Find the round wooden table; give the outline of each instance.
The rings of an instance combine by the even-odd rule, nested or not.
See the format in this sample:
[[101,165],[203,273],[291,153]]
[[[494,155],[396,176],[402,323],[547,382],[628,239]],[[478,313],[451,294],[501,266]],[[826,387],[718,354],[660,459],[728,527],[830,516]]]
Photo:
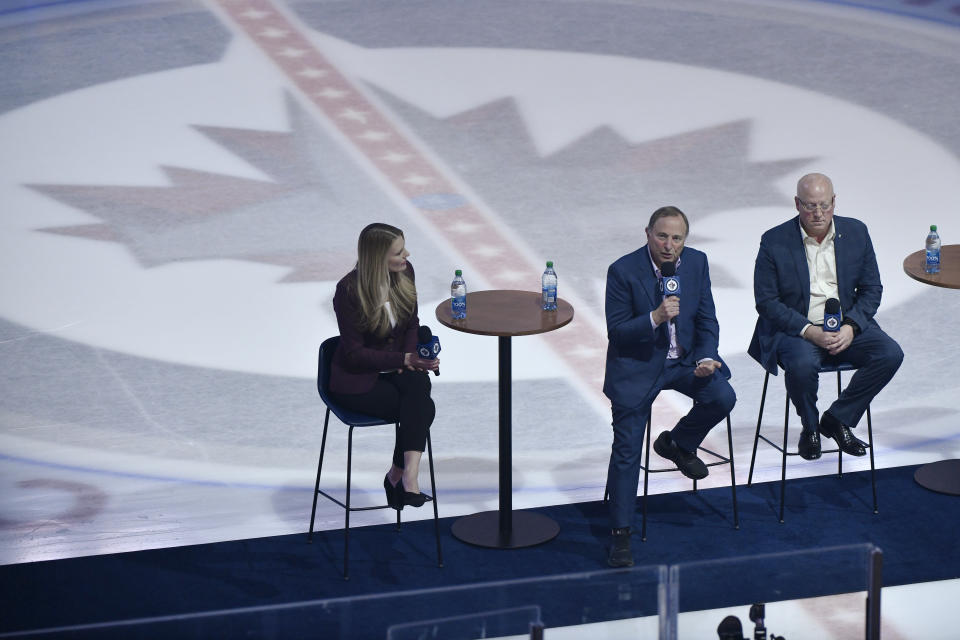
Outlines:
[[[949,288],[960,289],[960,245],[946,245],[941,247],[941,271],[936,274],[926,274],[925,269],[925,251],[921,250],[908,255],[903,262],[903,269],[908,276],[926,284]],[[914,474],[915,481],[926,488],[937,492],[954,495],[960,495],[960,459],[949,459],[923,465]]]
[[904,259],[903,268],[907,275],[916,280],[930,285],[956,289],[960,288],[960,245],[946,245],[941,247],[941,271],[936,274],[926,274],[925,269],[925,251],[921,250],[910,254]]
[[505,290],[487,290],[467,294],[467,317],[462,320],[453,320],[451,310],[451,302],[449,298],[437,306],[435,314],[439,322],[453,330],[485,336],[497,336],[499,344],[499,510],[483,512],[463,517],[453,523],[452,534],[464,542],[484,547],[505,549],[531,546],[551,540],[559,533],[559,525],[552,519],[541,514],[525,511],[514,512],[512,506],[512,400],[511,337],[529,335],[553,331],[571,322],[574,315],[573,306],[558,297],[556,311],[543,311],[541,307],[541,294],[527,291]]

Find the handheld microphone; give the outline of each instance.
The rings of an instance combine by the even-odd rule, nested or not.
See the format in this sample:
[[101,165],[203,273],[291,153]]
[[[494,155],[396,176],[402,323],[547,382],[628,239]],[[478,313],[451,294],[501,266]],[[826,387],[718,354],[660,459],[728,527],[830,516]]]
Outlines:
[[[765,603],[756,603],[751,606],[749,612],[749,618],[755,624],[754,631],[754,638],[760,640],[766,640],[767,636],[767,631],[764,625],[765,609]],[[777,636],[773,636],[771,640],[776,640]]]
[[843,318],[839,300],[835,298],[828,298],[825,303],[824,312],[823,331],[836,332],[840,330]]
[[679,278],[676,275],[676,262],[663,262],[660,266],[662,276],[661,283],[661,291],[664,296],[680,296],[681,291]]
[[[433,335],[431,329],[427,326],[421,325],[418,330],[418,336],[417,353],[420,358],[426,360],[431,360],[435,359],[441,350],[439,339]],[[439,370],[435,369],[433,372],[435,376],[439,376]]]

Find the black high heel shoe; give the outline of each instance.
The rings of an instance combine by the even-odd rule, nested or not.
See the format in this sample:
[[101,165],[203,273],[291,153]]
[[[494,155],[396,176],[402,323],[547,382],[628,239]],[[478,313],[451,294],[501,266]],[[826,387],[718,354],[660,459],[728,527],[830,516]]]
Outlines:
[[402,478],[398,483],[395,489],[400,497],[401,504],[416,507],[421,507],[427,501],[427,496],[422,493],[407,492],[404,488]]
[[387,474],[384,479],[384,487],[388,505],[392,508],[399,511],[403,509],[404,505],[404,501],[401,499],[402,493],[402,480],[397,486],[393,486],[390,482]]

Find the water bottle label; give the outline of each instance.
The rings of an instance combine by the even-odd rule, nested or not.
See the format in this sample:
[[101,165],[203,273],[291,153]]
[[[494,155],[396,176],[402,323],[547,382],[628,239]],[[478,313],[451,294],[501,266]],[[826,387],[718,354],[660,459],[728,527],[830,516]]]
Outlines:
[[939,265],[940,261],[940,251],[933,249],[927,249],[926,252],[926,265]]
[[462,319],[466,317],[466,296],[457,296],[452,298],[451,307],[452,305],[452,314],[454,318]]
[[543,301],[545,303],[551,303],[551,304],[556,302],[556,294],[557,290],[556,287],[545,287],[542,289]]

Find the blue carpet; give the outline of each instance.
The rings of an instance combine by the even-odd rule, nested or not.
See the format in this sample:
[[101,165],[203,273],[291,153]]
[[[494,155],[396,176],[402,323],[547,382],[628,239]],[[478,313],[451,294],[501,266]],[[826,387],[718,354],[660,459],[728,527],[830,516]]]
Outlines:
[[[604,571],[608,529],[605,506],[599,501],[537,509],[560,523],[559,537],[539,547],[505,551],[476,548],[450,537],[450,519],[441,520],[444,568],[437,567],[432,520],[406,523],[398,534],[392,524],[354,529],[351,535],[351,581],[341,579],[343,532],[335,530],[317,533],[311,546],[303,534],[5,566],[0,568],[0,632],[5,632],[351,596],[583,572]],[[957,544],[960,498],[929,492],[913,482],[914,466],[878,470],[879,514],[872,514],[869,472],[788,480],[785,525],[777,521],[779,482],[738,487],[741,529],[734,530],[729,487],[650,496],[647,542],[634,537],[634,554],[638,565],[670,564],[870,542],[882,549],[884,586],[960,577],[960,548]],[[264,627],[263,614],[251,613],[246,618],[260,617],[259,628],[247,637],[382,637],[388,622],[471,610],[476,597],[452,588],[446,601],[433,604],[431,612],[372,608],[325,622],[323,629],[309,628],[307,615],[297,623],[272,621]],[[735,576],[714,576],[680,602],[683,610],[749,602],[751,585],[739,583]],[[783,598],[844,591],[824,575],[826,580],[788,585]],[[117,629],[115,637],[167,637],[189,635],[190,630],[156,626],[133,633]],[[589,598],[582,594],[565,594],[549,604],[563,611],[565,598]],[[652,615],[656,609],[637,605],[632,614]],[[240,632],[219,627],[225,637]],[[103,629],[89,637],[108,637]],[[596,619],[605,619],[599,603]]]

